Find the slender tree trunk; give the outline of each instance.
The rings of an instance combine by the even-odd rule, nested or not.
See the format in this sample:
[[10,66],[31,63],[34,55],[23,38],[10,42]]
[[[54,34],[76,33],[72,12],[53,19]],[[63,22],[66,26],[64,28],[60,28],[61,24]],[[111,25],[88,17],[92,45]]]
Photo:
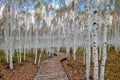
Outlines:
[[12,32],[12,24],[10,27],[10,40],[9,38],[10,42],[9,46],[10,50],[10,54],[9,56],[10,62],[10,67],[8,68],[13,69],[13,45]]
[[94,67],[93,76],[94,80],[98,80],[98,43],[97,40],[98,42],[97,38],[98,40],[97,33],[97,28],[98,30],[97,26],[98,28],[97,24],[98,25],[96,21],[97,21],[97,15],[98,17],[97,13],[98,13],[96,9],[94,9],[94,14],[92,15],[94,15],[93,28],[92,34],[93,42],[93,49],[92,47],[93,52],[92,50],[93,56]]
[[93,49],[92,53],[93,51],[93,55],[94,69],[94,73],[93,74],[94,80],[98,80],[98,51],[97,38],[97,29],[96,31],[97,25],[95,25],[93,31]]
[[105,66],[107,55],[107,26],[105,26],[104,29],[104,33],[103,40],[104,38],[103,51],[102,58],[101,67],[100,76],[100,80],[104,80],[104,76]]
[[35,54],[35,58],[34,63],[35,65],[37,61],[37,57],[38,49],[37,51],[38,45],[37,47],[38,43],[38,31],[37,33],[38,29],[36,32],[36,37],[35,44],[36,42]]
[[7,34],[6,30],[7,32],[6,26],[7,26],[4,22],[4,31],[5,43],[5,49],[6,47],[5,52],[6,62],[9,63],[9,58],[8,60],[9,55],[8,50],[8,40],[7,36],[8,38]]
[[[10,69],[13,69],[13,55],[12,46],[10,46],[10,56],[9,54],[10,60]],[[9,44],[12,45],[12,43]]]
[[41,59],[43,51],[42,49],[41,52],[39,56],[38,64],[38,68],[40,65]]
[[8,55],[9,57],[8,50],[8,43],[7,36],[5,36],[5,41],[6,47],[5,52],[6,58],[6,62],[9,63]]
[[19,58],[20,60],[19,60],[21,64],[21,39],[20,33],[21,35],[21,29],[19,25]]
[[109,12],[109,6],[110,8],[109,3],[110,2],[106,3],[106,13],[105,17],[106,15],[105,24],[103,35],[103,49],[102,60],[101,65],[100,76],[100,80],[104,80],[104,75],[105,69],[105,65],[107,57],[107,30],[109,22],[110,13]]
[[100,17],[99,24],[99,29],[98,34],[99,32],[99,62],[101,60],[102,50],[102,12],[100,10],[100,14],[99,19]]
[[26,54],[27,42],[27,30],[25,33],[25,39],[24,50],[24,62],[26,59]]
[[26,51],[24,47],[24,62],[26,59]]
[[86,79],[89,80],[90,74],[90,57],[91,53],[90,42],[90,33],[86,34],[89,36],[87,36],[87,40],[86,53],[86,61],[85,59],[86,63]]
[[9,54],[8,53],[8,49],[5,50],[6,62],[9,63],[9,58],[8,60]]

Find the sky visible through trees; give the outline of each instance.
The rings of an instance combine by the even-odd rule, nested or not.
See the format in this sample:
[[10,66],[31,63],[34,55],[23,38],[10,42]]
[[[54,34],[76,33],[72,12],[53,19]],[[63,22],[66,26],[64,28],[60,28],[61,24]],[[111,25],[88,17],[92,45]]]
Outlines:
[[[23,3],[24,9],[22,10],[27,10],[28,5],[29,5],[29,9],[34,9],[35,4],[38,0],[32,0],[34,1],[30,0],[32,1],[26,0],[25,1],[24,5]],[[60,6],[60,0],[45,0],[43,1],[48,4],[49,3],[57,5],[59,8]],[[79,3],[79,7],[80,11],[85,11],[85,0],[81,0]],[[111,5],[111,9],[114,10],[115,8],[115,1],[117,0],[113,0]],[[7,4],[7,0],[1,0],[1,1],[3,5]],[[104,9],[104,5],[105,4],[101,3],[98,5],[102,8],[100,9]],[[67,0],[65,0],[65,5],[68,6],[69,5],[69,1]],[[90,0],[91,2],[92,5],[94,2],[94,0]],[[43,0],[39,0],[42,4]],[[29,3],[28,4],[28,2],[29,2]]]

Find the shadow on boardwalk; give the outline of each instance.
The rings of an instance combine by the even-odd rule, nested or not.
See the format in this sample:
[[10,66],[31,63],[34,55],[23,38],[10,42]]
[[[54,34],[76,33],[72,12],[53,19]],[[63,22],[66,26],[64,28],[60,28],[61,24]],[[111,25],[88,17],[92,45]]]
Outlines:
[[34,80],[69,80],[61,64],[61,60],[65,59],[65,54],[60,53],[60,54],[57,55],[59,56],[55,56],[49,59],[45,60],[42,62],[37,74]]

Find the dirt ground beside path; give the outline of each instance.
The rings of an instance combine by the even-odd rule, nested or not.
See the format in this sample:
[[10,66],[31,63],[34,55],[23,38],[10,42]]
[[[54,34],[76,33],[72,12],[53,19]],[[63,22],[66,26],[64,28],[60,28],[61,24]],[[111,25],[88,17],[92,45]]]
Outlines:
[[33,80],[35,75],[36,74],[38,70],[37,66],[32,63],[28,62],[24,62],[20,64],[15,64],[14,62],[14,69],[13,70],[7,69],[9,68],[7,64],[3,63],[0,63],[0,80]]
[[75,62],[72,57],[68,58],[66,59],[68,60],[63,61],[62,64],[64,68],[64,69],[66,72],[66,73],[68,76],[70,80],[86,80],[85,77],[86,71],[85,73],[86,68],[85,67],[87,66],[83,65],[83,56],[81,55],[78,56],[77,54],[77,58]]
[[[86,67],[87,66],[83,65],[83,57],[84,59],[82,52],[77,52],[76,61],[73,60],[73,56],[72,55],[68,58],[66,59],[68,60],[63,61],[62,64],[64,68],[64,69],[66,72],[70,80],[86,80],[85,76],[86,74]],[[120,80],[120,52],[117,54],[114,49],[115,48],[111,48],[108,52],[107,54],[107,58],[105,70],[105,80]],[[91,71],[90,79],[93,80],[93,63],[91,63],[91,67],[90,71]],[[99,61],[99,65],[101,62],[102,61]]]
[[[34,80],[34,78],[37,72],[38,72],[38,68],[37,65],[33,64],[34,60],[34,55],[35,54],[31,53],[26,54],[26,61],[23,61],[23,53],[22,56],[22,63],[21,64],[19,63],[18,62],[17,54],[16,53],[14,54],[13,63],[14,67],[13,70],[10,70],[9,68],[9,64],[6,63],[5,58],[5,53],[4,55],[1,51],[0,53],[0,80]],[[49,58],[51,58],[51,56],[47,56],[46,52],[45,54],[44,52],[41,59],[41,62]],[[38,58],[39,56],[39,54],[40,50],[38,53]]]

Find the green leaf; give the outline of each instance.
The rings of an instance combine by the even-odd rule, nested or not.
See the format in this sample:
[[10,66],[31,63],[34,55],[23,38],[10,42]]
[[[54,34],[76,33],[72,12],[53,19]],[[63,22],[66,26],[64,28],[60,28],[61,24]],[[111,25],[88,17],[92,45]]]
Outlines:
[[35,8],[40,8],[41,6],[41,4],[39,0],[38,2],[35,6]]
[[74,10],[74,0],[72,2],[72,7]]

